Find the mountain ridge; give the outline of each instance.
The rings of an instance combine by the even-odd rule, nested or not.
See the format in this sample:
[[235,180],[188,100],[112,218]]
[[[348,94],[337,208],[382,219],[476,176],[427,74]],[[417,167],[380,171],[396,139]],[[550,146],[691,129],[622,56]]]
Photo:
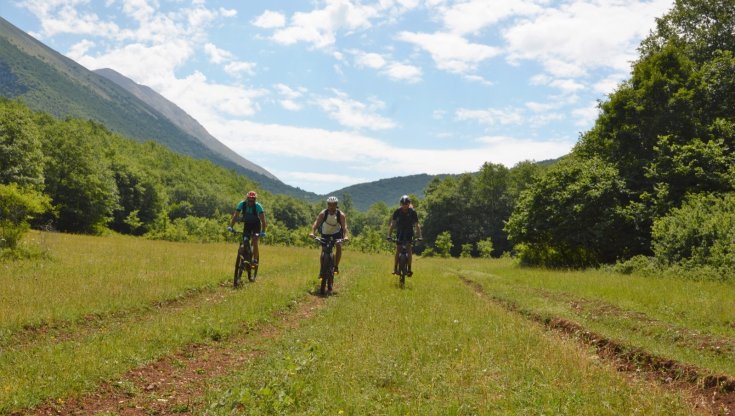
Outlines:
[[32,109],[49,113],[58,118],[75,117],[93,120],[122,135],[141,141],[153,140],[179,153],[199,159],[205,159],[243,175],[258,183],[263,189],[276,193],[281,193],[305,199],[314,198],[316,194],[285,184],[260,166],[258,172],[240,162],[237,157],[229,156],[219,147],[209,147],[205,142],[179,127],[162,112],[111,80],[88,69],[52,49],[0,17],[0,95],[21,100]]

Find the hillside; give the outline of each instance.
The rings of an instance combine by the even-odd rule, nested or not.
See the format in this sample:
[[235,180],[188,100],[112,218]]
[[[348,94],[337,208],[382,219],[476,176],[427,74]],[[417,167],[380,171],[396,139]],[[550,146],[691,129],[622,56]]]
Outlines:
[[382,179],[376,181],[358,184],[350,186],[332,192],[327,195],[335,195],[342,199],[344,194],[349,194],[355,208],[361,211],[365,211],[373,204],[379,202],[383,202],[390,206],[396,205],[403,194],[413,194],[420,197],[424,197],[424,190],[429,183],[435,178],[443,178],[449,175],[438,175],[418,174],[407,176],[397,177]]
[[225,145],[213,143],[211,136],[201,138],[194,135],[195,129],[188,131],[180,126],[185,124],[181,116],[174,122],[168,117],[183,110],[170,108],[161,112],[162,105],[151,105],[109,79],[88,70],[82,66],[49,48],[0,17],[0,95],[10,98],[19,98],[33,109],[50,113],[58,118],[75,117],[89,119],[102,123],[111,130],[140,141],[154,140],[179,153],[210,161],[244,175],[257,182],[264,188],[275,193],[283,193],[303,198],[314,197],[311,193],[284,184],[264,169],[223,149]]

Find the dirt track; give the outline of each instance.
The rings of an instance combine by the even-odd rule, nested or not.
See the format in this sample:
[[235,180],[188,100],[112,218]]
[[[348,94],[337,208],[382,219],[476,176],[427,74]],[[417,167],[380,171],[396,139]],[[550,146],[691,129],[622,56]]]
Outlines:
[[246,328],[225,340],[208,344],[191,345],[172,356],[167,356],[148,365],[129,371],[119,382],[102,384],[95,392],[65,401],[58,400],[19,414],[54,415],[88,415],[106,412],[122,415],[141,415],[192,414],[200,400],[210,379],[225,375],[244,362],[262,354],[262,346],[267,341],[280,336],[289,330],[297,327],[325,304],[324,298],[309,295],[288,310],[277,313],[274,322],[250,329]]
[[735,415],[735,379],[725,375],[714,375],[690,365],[656,356],[643,350],[632,347],[587,330],[580,325],[565,319],[545,317],[520,308],[512,302],[488,295],[481,285],[461,275],[461,280],[487,301],[500,305],[507,310],[517,313],[546,327],[566,334],[595,349],[598,356],[614,364],[617,370],[635,377],[643,377],[679,391],[689,399],[694,408],[715,415]]

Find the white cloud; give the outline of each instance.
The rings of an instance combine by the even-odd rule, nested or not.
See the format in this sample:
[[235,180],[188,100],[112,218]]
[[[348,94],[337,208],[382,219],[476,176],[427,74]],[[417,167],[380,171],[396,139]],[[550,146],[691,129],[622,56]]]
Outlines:
[[369,53],[357,50],[349,51],[355,56],[354,61],[356,67],[361,68],[368,68],[378,70],[380,74],[385,76],[395,81],[406,81],[410,83],[420,82],[422,74],[421,68],[415,66],[398,62],[394,62],[380,54],[371,52]]
[[[478,170],[484,162],[500,163],[509,167],[524,159],[541,160],[558,157],[568,153],[576,140],[562,140],[548,141],[502,137],[483,137],[476,140],[477,146],[466,149],[421,149],[396,146],[364,135],[348,132],[270,124],[263,124],[246,121],[235,121],[217,120],[216,125],[206,126],[215,136],[223,138],[224,143],[241,154],[273,155],[281,159],[286,158],[308,159],[316,161],[339,162],[333,167],[346,166],[363,172],[389,171],[397,175],[405,175],[421,173],[437,174],[442,173],[464,173]],[[278,172],[279,176],[286,176],[289,172]],[[293,174],[297,175],[303,171],[295,170]],[[316,178],[329,178],[318,174]]]
[[297,181],[300,183],[305,182],[313,185],[318,184],[327,184],[336,188],[338,186],[343,187],[357,183],[367,182],[370,180],[359,177],[336,174],[329,174],[298,171],[284,171],[275,173],[281,179],[287,182],[290,180]]
[[572,115],[576,118],[575,124],[578,126],[588,128],[592,126],[597,118],[599,114],[599,110],[597,102],[591,102],[585,107],[578,108],[572,111]]
[[275,42],[286,45],[302,42],[308,43],[317,48],[322,48],[330,46],[335,42],[337,32],[341,30],[352,31],[371,27],[370,19],[378,14],[376,7],[364,5],[347,0],[327,0],[324,8],[306,12],[297,12],[293,14],[287,27],[275,31],[271,38]]
[[298,111],[302,109],[303,105],[296,100],[302,97],[307,90],[304,88],[293,89],[287,85],[279,83],[273,86],[276,90],[283,98],[279,100],[279,104],[285,109],[291,111]]
[[481,62],[496,56],[502,52],[499,48],[477,43],[472,43],[463,37],[450,33],[416,33],[404,31],[398,34],[398,39],[415,45],[427,51],[432,57],[438,68],[444,70],[454,73],[465,73],[474,71]]
[[647,34],[652,26],[655,17],[660,16],[671,6],[671,0],[653,0],[645,2],[633,0],[599,1],[583,0],[574,0],[555,8],[548,8],[529,19],[521,21],[503,32],[508,45],[508,61],[531,60],[540,62],[549,73],[557,77],[577,77],[587,75],[592,68],[611,68],[621,71],[627,71],[632,60],[636,57],[635,50],[638,40]]
[[391,120],[376,114],[376,111],[384,106],[382,102],[375,100],[369,105],[360,102],[349,98],[346,93],[334,89],[334,97],[320,98],[316,99],[316,104],[330,117],[346,127],[357,129],[384,130],[396,127],[396,124]]
[[421,69],[415,66],[398,63],[392,63],[386,68],[381,72],[387,76],[391,79],[396,80],[403,80],[407,81],[411,83],[420,82],[422,73]]
[[385,59],[382,55],[375,53],[371,53],[357,52],[355,59],[356,66],[361,67],[365,67],[375,69],[379,69],[385,66],[387,63]]
[[204,46],[205,53],[208,55],[210,62],[215,64],[219,64],[225,61],[230,61],[233,57],[232,53],[217,47],[211,43],[206,43]]
[[444,7],[440,8],[441,17],[446,28],[453,33],[460,34],[475,33],[488,26],[499,22],[504,19],[512,17],[532,15],[540,13],[542,10],[541,4],[547,3],[543,0],[533,1],[518,1],[520,0],[495,2],[486,0],[471,0],[456,3],[448,7]]
[[523,124],[524,118],[521,110],[515,108],[497,109],[489,108],[491,109],[475,110],[460,108],[455,113],[456,119],[461,121],[472,120],[479,122],[481,124],[491,126],[496,125]]
[[224,68],[225,72],[234,77],[239,77],[243,74],[253,75],[255,72],[256,63],[251,62],[239,61],[234,61],[227,64]]
[[619,73],[614,73],[595,83],[593,87],[595,91],[606,95],[610,94],[616,90],[620,83],[629,77],[629,73],[617,72]]
[[254,26],[266,29],[278,28],[284,26],[286,22],[286,18],[282,13],[266,10],[265,12],[253,20],[252,23]]

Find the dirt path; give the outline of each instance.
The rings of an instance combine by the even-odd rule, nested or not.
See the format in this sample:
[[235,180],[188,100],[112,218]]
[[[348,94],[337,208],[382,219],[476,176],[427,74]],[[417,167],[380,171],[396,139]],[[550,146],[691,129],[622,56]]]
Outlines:
[[521,315],[546,327],[570,336],[595,349],[598,356],[614,364],[617,370],[635,377],[644,377],[680,392],[689,399],[694,409],[715,415],[735,415],[735,378],[723,375],[711,375],[706,371],[690,365],[656,356],[643,350],[632,347],[587,330],[578,324],[564,319],[546,317],[520,308],[512,302],[489,295],[481,285],[463,276],[459,276],[462,282],[474,290],[477,295],[510,311]]
[[144,367],[133,369],[122,377],[120,382],[104,384],[94,392],[65,401],[57,400],[20,414],[53,415],[91,415],[106,412],[121,415],[144,415],[191,414],[195,411],[210,380],[228,373],[245,362],[264,353],[263,348],[267,342],[282,335],[287,331],[296,328],[326,304],[325,299],[308,294],[298,303],[285,310],[279,311],[271,322],[236,333],[227,339],[216,343],[188,346],[183,351],[162,358]]

